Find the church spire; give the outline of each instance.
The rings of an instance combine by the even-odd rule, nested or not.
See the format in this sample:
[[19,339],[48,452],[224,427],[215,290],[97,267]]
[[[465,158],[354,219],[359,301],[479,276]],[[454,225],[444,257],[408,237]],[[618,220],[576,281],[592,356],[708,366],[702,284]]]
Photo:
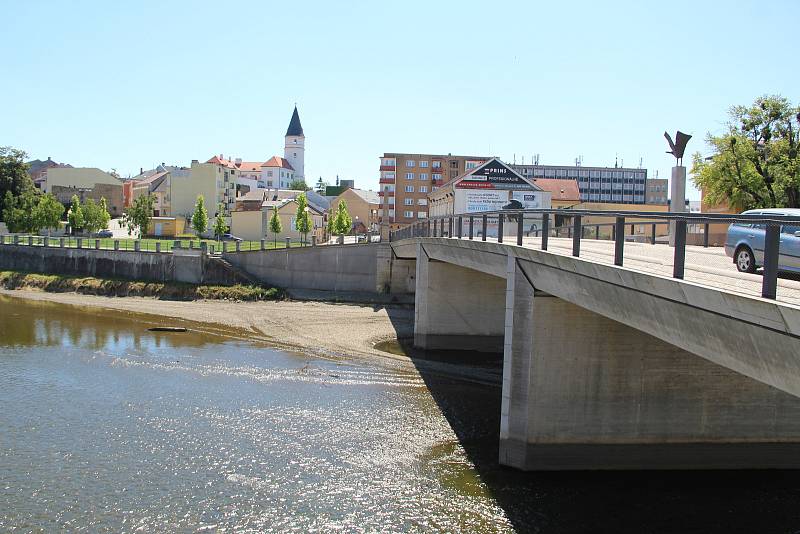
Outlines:
[[300,121],[299,116],[296,105],[295,105],[288,129],[287,128],[286,136],[304,136],[303,129]]

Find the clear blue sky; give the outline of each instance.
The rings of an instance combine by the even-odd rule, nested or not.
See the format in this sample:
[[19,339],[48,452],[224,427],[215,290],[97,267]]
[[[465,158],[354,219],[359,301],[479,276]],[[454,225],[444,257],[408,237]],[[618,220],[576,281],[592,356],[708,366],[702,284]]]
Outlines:
[[307,138],[306,181],[353,177],[359,187],[377,188],[378,157],[385,151],[495,155],[508,160],[539,153],[544,164],[570,164],[581,154],[585,165],[614,165],[615,154],[631,167],[643,159],[645,167],[665,178],[672,163],[662,134],[679,128],[694,135],[689,151],[705,151],[704,134],[722,130],[730,104],[748,103],[763,93],[780,93],[797,103],[800,1],[641,2],[335,2],[187,1],[141,2],[0,0],[4,20],[0,43],[4,64],[0,95],[6,106],[0,124],[0,144],[23,148],[32,157],[134,173],[160,162],[185,165],[220,152],[256,161],[280,153],[293,103],[297,101]]

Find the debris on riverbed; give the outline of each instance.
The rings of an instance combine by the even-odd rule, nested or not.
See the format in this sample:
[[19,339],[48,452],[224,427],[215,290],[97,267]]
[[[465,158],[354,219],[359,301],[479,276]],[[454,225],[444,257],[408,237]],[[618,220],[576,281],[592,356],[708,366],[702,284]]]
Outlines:
[[149,331],[158,332],[186,332],[187,328],[183,327],[167,326],[157,326],[148,328]]

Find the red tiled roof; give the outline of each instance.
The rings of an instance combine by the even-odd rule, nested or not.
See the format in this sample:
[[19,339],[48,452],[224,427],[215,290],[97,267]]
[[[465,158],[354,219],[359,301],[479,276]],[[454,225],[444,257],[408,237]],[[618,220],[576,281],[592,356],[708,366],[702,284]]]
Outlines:
[[580,191],[576,180],[572,179],[555,179],[537,178],[532,181],[543,190],[551,192],[551,200],[571,201],[580,202]]
[[278,156],[274,156],[262,165],[262,167],[279,167],[287,169],[294,171],[294,170],[290,163],[284,158]]
[[205,163],[212,163],[224,166],[224,167],[252,172],[259,172],[263,164],[262,162],[244,162],[244,161],[237,163],[233,160],[222,158],[216,155]]

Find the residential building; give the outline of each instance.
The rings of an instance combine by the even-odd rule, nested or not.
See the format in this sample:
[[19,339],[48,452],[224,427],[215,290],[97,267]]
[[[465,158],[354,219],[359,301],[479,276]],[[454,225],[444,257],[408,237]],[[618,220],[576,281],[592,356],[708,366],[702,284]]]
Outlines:
[[47,171],[51,168],[71,168],[72,166],[68,164],[58,163],[54,161],[48,156],[47,160],[42,161],[38,159],[27,162],[28,168],[28,173],[37,188],[41,189],[47,177]]
[[171,204],[171,172],[162,167],[156,173],[151,175],[147,178],[133,182],[131,187],[132,191],[132,202],[142,195],[151,195],[153,198],[153,217],[166,217],[172,215]]
[[534,185],[551,194],[551,207],[554,209],[560,209],[573,207],[580,203],[580,191],[576,180],[566,180],[539,178],[533,180]]
[[656,171],[656,177],[647,180],[647,186],[645,204],[657,204],[668,205],[668,180],[658,178],[658,171]]
[[348,211],[353,221],[353,229],[359,233],[379,231],[379,226],[381,218],[380,211],[380,198],[376,192],[362,189],[348,188],[331,201],[330,205],[329,216],[335,216],[340,202],[344,200]]
[[91,198],[98,203],[102,197],[106,199],[108,210],[112,217],[121,216],[124,203],[122,181],[116,176],[96,168],[50,167],[47,171],[46,178],[39,183],[44,192],[53,194],[62,203],[68,206],[73,195],[77,195],[82,202]]
[[[267,197],[268,193],[263,191],[260,202],[256,200],[257,192],[236,203],[240,207],[231,213],[231,234],[246,240],[277,239],[280,243],[288,237],[295,242],[300,241],[303,236],[297,231],[295,226],[298,203],[295,198],[274,199]],[[321,241],[324,230],[324,213],[318,210],[312,203],[308,204],[313,228],[307,237],[310,241],[312,236],[316,235],[317,239]],[[269,230],[269,221],[275,208],[278,210],[278,215],[282,225],[282,232],[276,237]]]
[[232,169],[225,165],[216,163],[201,163],[197,160],[193,160],[189,169],[183,169],[179,172],[172,171],[170,177],[170,214],[174,216],[183,216],[188,220],[193,212],[199,195],[203,195],[211,225],[217,214],[218,206],[222,203],[223,215],[227,217],[235,207],[236,191],[236,180]]
[[383,226],[393,230],[428,216],[428,194],[434,191],[446,181],[451,180],[476,167],[488,159],[484,157],[401,153],[387,153],[380,158],[380,192],[381,202],[380,207]]

